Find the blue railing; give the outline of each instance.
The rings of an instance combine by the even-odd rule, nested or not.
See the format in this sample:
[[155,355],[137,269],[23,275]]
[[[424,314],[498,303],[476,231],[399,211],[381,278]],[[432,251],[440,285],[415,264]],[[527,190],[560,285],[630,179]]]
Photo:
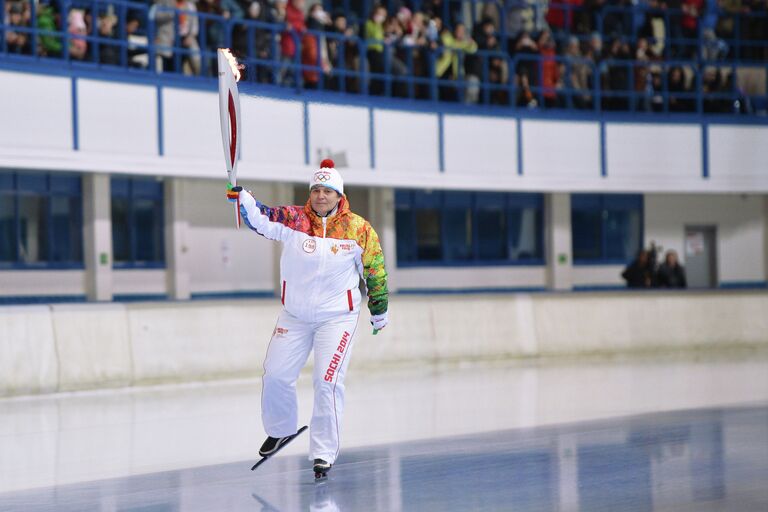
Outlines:
[[[553,26],[553,38],[563,43],[572,38],[587,44],[594,36],[575,26],[586,16],[602,31],[616,32],[619,52],[605,52],[609,58],[534,54],[514,50],[514,37],[501,22],[498,49],[469,53],[441,46],[430,48],[309,30],[301,34],[287,29],[287,25],[254,20],[226,18],[213,14],[122,0],[54,0],[52,4],[20,3],[16,0],[0,0],[0,61],[40,61],[46,64],[128,71],[148,75],[171,73],[199,81],[212,80],[216,72],[216,47],[232,47],[245,67],[244,80],[266,86],[335,91],[341,93],[536,109],[575,109],[583,111],[607,111],[765,114],[768,107],[768,40],[754,37],[755,28],[766,25],[766,13],[720,13],[722,19],[730,20],[725,37],[715,36],[714,45],[708,45],[713,33],[700,18],[694,38],[675,27],[684,13],[680,10],[606,7],[594,13],[581,6],[550,4],[549,9],[561,11]],[[664,60],[635,60],[621,54],[621,44],[642,39],[663,49]],[[512,9],[532,11],[535,20],[544,16],[528,3],[494,2],[503,20]],[[640,20],[656,19],[664,38],[641,37]],[[455,6],[480,3],[478,1],[444,1],[444,19],[457,22]],[[72,17],[74,27],[80,18],[91,19],[87,31],[69,30],[67,20]],[[295,51],[292,56],[281,56],[281,39],[291,37]],[[438,69],[456,69],[454,73],[437,76]],[[745,23],[750,25],[749,37],[743,37]],[[472,21],[476,21],[476,9],[470,9]]]

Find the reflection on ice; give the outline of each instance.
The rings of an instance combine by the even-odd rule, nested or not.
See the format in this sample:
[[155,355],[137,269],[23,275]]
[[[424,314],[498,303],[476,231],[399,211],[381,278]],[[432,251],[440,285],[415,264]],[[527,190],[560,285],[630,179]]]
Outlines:
[[340,458],[325,483],[316,484],[305,457],[297,455],[277,456],[252,473],[249,461],[20,492],[0,494],[0,509],[11,512],[72,511],[89,510],[103,512],[226,512],[259,510],[263,512],[406,511],[524,510],[529,511],[608,511],[727,510],[731,512],[749,512],[768,509],[768,420],[768,406],[693,410],[533,428],[526,428],[349,450]]

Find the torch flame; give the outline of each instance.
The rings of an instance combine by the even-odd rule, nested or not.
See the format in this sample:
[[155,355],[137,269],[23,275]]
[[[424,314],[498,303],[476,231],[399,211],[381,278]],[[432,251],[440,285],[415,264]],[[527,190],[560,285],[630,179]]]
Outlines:
[[237,83],[240,80],[241,76],[238,64],[236,59],[231,53],[230,49],[221,49],[226,59],[229,64]]

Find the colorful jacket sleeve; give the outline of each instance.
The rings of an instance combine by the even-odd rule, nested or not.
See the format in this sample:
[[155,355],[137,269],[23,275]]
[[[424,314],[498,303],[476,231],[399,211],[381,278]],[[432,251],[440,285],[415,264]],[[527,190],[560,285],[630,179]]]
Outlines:
[[284,241],[290,233],[302,220],[303,213],[301,207],[289,206],[268,207],[255,200],[249,192],[243,190],[240,194],[240,213],[247,226],[254,231],[268,239],[280,241]]
[[385,313],[388,308],[388,297],[387,274],[384,263],[384,259],[378,236],[374,229],[366,221],[366,235],[362,253],[363,275],[366,284],[368,297],[368,307],[371,315],[377,315]]

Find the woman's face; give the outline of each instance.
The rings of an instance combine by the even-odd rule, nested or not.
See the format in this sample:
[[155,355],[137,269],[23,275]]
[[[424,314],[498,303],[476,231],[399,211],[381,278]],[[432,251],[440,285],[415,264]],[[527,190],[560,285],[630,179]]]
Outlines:
[[336,191],[327,187],[320,185],[315,185],[310,191],[310,202],[313,210],[322,216],[326,215],[336,207],[341,197]]

